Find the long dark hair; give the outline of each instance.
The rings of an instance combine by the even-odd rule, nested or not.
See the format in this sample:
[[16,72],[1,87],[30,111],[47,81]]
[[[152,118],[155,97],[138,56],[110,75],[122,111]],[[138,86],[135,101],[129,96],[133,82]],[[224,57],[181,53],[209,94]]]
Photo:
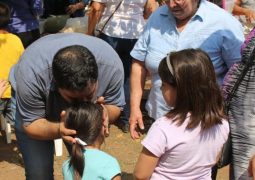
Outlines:
[[[101,105],[96,104],[89,102],[83,102],[75,104],[74,104],[66,110],[66,119],[65,126],[68,128],[76,130],[76,136],[85,142],[89,145],[93,144],[99,136],[100,134],[103,123],[102,117],[102,113],[103,111]],[[74,176],[78,174],[81,178],[82,177],[84,168],[85,166],[84,158],[83,154],[84,148],[83,146],[75,142],[72,146],[72,150],[69,167],[73,167],[74,171]]]
[[169,56],[169,60],[173,70],[173,75],[170,71],[167,64],[167,58],[164,58],[161,62],[158,69],[159,75],[162,81],[169,84],[174,87],[176,87],[177,93],[176,101],[175,106],[167,115],[175,121],[180,125],[184,122],[189,112],[191,112],[190,121],[186,128],[191,129],[197,127],[201,122],[201,129],[208,129],[217,124],[222,123],[222,119],[225,118],[223,107],[223,101],[220,89],[217,83],[213,65],[211,61],[209,56],[203,51],[199,49],[187,49],[176,52],[172,52]]

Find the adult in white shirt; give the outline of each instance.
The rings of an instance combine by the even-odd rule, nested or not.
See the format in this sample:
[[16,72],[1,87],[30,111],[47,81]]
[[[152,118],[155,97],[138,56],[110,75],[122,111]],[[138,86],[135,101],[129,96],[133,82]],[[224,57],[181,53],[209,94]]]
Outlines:
[[89,17],[88,35],[93,35],[95,29],[101,31],[100,35],[98,37],[104,40],[110,44],[116,51],[120,57],[123,63],[125,75],[125,96],[127,105],[124,109],[121,120],[122,120],[122,128],[123,132],[128,132],[129,128],[128,129],[129,103],[129,94],[130,88],[129,82],[130,70],[132,59],[130,53],[139,36],[142,31],[145,24],[145,19],[149,17],[152,12],[158,7],[156,0],[120,0],[116,1],[104,0],[93,0],[91,5],[91,9]]

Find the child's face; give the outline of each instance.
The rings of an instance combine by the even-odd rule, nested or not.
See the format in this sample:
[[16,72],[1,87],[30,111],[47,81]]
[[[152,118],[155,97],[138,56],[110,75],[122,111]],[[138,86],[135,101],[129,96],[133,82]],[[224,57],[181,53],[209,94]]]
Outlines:
[[165,82],[162,82],[161,89],[163,96],[168,106],[169,105],[170,107],[174,107],[175,105],[176,100],[176,96],[177,92],[176,91],[176,87],[174,87],[169,84]]

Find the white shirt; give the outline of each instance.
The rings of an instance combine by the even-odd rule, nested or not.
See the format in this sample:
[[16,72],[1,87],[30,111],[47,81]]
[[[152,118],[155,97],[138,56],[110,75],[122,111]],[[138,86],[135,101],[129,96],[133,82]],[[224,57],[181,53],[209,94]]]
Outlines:
[[[145,24],[145,21],[143,17],[144,6],[145,6],[147,0],[123,0],[120,6],[108,22],[103,30],[103,33],[109,36],[113,37],[129,39],[138,39],[139,34],[141,33]],[[97,28],[99,31],[103,27],[105,23],[111,15],[114,12],[118,5],[121,0],[93,0],[93,1],[105,4],[105,8]]]

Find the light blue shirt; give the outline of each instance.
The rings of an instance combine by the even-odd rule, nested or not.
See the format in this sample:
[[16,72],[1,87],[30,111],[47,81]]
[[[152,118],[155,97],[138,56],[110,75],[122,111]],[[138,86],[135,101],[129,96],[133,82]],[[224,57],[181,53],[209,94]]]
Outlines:
[[176,27],[176,22],[174,17],[166,5],[161,7],[151,15],[144,30],[131,53],[131,55],[135,60],[144,61],[147,70],[152,74],[152,86],[146,106],[149,114],[152,118],[157,119],[167,113],[170,109],[166,104],[164,100],[160,89],[161,83],[158,73],[158,67],[160,62],[169,52],[182,50],[188,48],[200,48],[208,53],[214,66],[218,82],[221,86],[224,77],[230,66],[241,59],[240,49],[241,45],[244,40],[244,37],[241,24],[229,13],[215,5],[205,0],[201,0],[200,5],[195,15],[191,19],[181,33],[179,33]]
[[[122,173],[121,172],[120,167],[116,159],[108,154],[102,151],[95,149],[86,149],[84,152],[85,165],[83,173],[81,180],[110,180],[117,175]],[[62,171],[64,178],[64,180],[69,180],[73,179],[73,174],[74,172],[72,167],[69,168],[69,163],[70,159],[66,161],[65,161],[63,165]]]

